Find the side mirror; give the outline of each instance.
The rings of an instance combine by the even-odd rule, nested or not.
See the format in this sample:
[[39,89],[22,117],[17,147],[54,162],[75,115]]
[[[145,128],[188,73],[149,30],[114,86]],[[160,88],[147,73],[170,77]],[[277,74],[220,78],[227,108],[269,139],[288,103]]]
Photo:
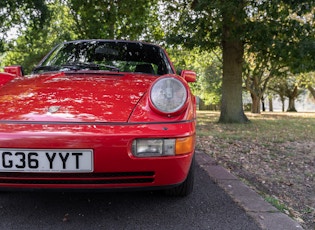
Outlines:
[[22,66],[6,66],[8,67],[4,67],[4,72],[0,73],[0,86],[1,86],[7,83],[16,78],[22,77],[24,75],[23,72]]
[[15,78],[16,78],[16,76],[12,74],[3,72],[1,73],[0,74],[0,86],[1,86],[7,83]]
[[188,82],[196,82],[196,73],[194,71],[186,70],[182,70],[181,72],[181,76]]
[[12,74],[18,77],[22,77],[24,75],[22,66],[17,65],[15,66],[10,66],[4,67],[4,72],[11,74]]

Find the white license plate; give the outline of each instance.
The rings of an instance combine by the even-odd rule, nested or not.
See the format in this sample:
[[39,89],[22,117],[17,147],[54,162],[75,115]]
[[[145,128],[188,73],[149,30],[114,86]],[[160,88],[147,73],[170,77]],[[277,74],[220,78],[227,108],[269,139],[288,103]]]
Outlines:
[[89,149],[0,149],[0,171],[4,172],[89,172],[93,171],[93,150]]

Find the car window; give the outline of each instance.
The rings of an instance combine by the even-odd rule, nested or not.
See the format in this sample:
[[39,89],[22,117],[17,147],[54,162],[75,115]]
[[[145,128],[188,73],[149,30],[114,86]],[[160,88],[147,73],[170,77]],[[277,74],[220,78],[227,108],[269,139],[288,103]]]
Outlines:
[[54,71],[60,69],[67,69],[71,70],[78,69],[107,70],[114,70],[122,72],[139,72],[158,75],[173,73],[170,63],[163,49],[158,46],[137,42],[92,40],[90,41],[77,41],[64,43],[53,50],[41,63],[36,69],[44,71]]

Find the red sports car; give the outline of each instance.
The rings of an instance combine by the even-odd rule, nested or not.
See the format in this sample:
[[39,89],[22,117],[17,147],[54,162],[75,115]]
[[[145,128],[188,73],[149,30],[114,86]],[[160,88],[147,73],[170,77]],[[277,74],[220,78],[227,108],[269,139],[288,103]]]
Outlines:
[[187,83],[196,81],[196,73],[183,70],[178,76],[164,49],[158,46],[140,42],[104,40],[79,40],[64,43],[57,46],[43,59],[30,75],[24,76],[21,66],[6,66],[4,73],[0,73],[0,189],[142,189],[163,189],[167,194],[183,196],[190,194],[193,188],[196,111],[195,100]]

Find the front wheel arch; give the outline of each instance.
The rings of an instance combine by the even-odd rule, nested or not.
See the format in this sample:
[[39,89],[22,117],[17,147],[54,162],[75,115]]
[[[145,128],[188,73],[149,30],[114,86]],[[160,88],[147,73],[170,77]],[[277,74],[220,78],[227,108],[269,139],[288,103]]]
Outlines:
[[183,182],[175,187],[165,190],[164,193],[169,196],[183,196],[181,197],[187,196],[192,193],[194,185],[195,169],[195,157],[193,156],[190,168],[187,176],[184,182]]

